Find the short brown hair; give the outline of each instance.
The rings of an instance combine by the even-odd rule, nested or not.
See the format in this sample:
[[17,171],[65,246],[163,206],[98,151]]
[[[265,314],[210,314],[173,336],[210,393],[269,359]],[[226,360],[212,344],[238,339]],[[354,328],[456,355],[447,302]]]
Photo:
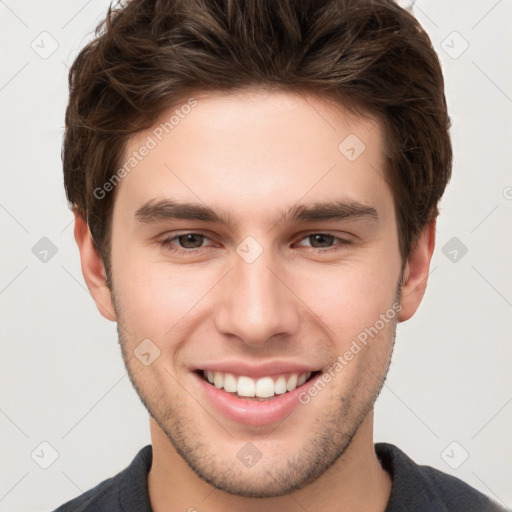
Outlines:
[[126,144],[130,136],[153,125],[161,113],[195,91],[208,90],[229,91],[254,86],[317,94],[378,119],[383,127],[386,145],[386,176],[394,197],[401,257],[404,263],[420,230],[438,214],[437,205],[451,176],[452,152],[442,70],[429,38],[413,15],[390,0],[134,0],[108,9],[107,19],[96,28],[96,38],[80,52],[69,72],[70,97],[66,113],[66,127],[62,152],[66,193],[73,208],[86,220],[109,273],[110,237],[113,193],[99,200],[93,192],[111,178],[121,164]]

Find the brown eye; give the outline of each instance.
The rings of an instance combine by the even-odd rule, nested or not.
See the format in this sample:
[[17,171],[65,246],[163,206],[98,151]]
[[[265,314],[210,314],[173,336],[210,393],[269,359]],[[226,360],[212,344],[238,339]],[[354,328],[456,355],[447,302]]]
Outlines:
[[173,236],[170,236],[158,242],[159,245],[171,252],[182,255],[192,255],[204,250],[208,249],[209,246],[204,242],[210,240],[205,234],[193,232],[189,232]]
[[320,233],[316,234],[312,234],[307,237],[310,242],[312,247],[317,248],[321,248],[330,247],[336,238],[332,235]]
[[205,236],[197,233],[189,233],[175,237],[175,239],[179,244],[183,248],[191,249],[195,249],[201,247],[204,241]]
[[298,244],[298,246],[304,248],[309,251],[316,251],[318,253],[326,253],[335,252],[347,247],[352,243],[350,240],[344,239],[329,233],[320,233],[311,233],[303,237]]

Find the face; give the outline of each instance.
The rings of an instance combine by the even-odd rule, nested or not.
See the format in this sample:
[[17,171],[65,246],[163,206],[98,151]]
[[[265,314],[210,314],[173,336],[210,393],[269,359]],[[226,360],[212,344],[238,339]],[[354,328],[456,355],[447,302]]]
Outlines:
[[176,108],[182,113],[168,134],[159,124],[131,139],[126,150],[127,161],[136,151],[141,158],[117,186],[112,220],[112,290],[122,352],[131,380],[154,420],[176,450],[198,475],[223,491],[247,496],[278,496],[312,482],[341,457],[370,412],[385,378],[393,346],[402,270],[391,189],[384,180],[383,137],[379,123],[350,115],[340,106],[330,104],[315,96],[293,96],[291,93],[248,90],[234,94],[195,95],[195,105],[190,108],[173,107],[160,121],[168,121]]

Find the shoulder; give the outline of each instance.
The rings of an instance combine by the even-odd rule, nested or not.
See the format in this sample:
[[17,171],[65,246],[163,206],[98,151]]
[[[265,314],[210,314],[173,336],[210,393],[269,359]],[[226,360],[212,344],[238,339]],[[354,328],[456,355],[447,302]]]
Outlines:
[[385,512],[395,512],[413,510],[417,512],[507,512],[505,509],[480,492],[461,480],[429,466],[418,465],[402,451],[392,444],[384,443],[377,443],[374,448],[382,466],[390,473],[393,479],[393,486],[389,502]]
[[150,512],[149,499],[147,489],[147,475],[151,466],[152,458],[152,446],[148,445],[141,449],[127,468],[79,496],[57,508],[54,512],[109,512],[137,510]]

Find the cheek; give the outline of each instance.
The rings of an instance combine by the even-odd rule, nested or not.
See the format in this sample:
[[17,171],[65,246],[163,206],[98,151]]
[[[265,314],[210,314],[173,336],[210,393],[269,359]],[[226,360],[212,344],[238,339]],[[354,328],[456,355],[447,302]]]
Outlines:
[[337,338],[347,341],[358,335],[365,328],[371,326],[393,306],[400,271],[387,264],[380,266],[361,261],[339,265],[313,269],[309,272],[302,272],[299,278],[294,278],[292,288],[301,299],[331,330],[327,335],[333,335]]
[[[213,317],[215,305],[224,296],[223,289],[228,281],[222,279],[228,268],[220,262],[217,266],[213,263],[176,265],[165,260],[163,256],[148,255],[148,251],[142,248],[127,248],[120,239],[112,241],[113,283],[120,314],[127,329],[138,337],[168,341],[188,327]],[[280,268],[284,281],[290,289],[289,300],[315,323],[315,316],[331,329],[324,334],[347,343],[365,328],[374,324],[393,304],[399,273],[399,263],[387,251],[375,257],[375,251],[369,251],[360,257],[354,257],[335,263],[302,262],[298,265],[285,263]]]
[[139,254],[131,257],[116,260],[116,266],[113,270],[113,282],[118,304],[121,309],[122,316],[128,330],[149,338],[160,339],[174,329],[178,329],[184,319],[189,320],[200,308],[201,300],[214,285],[216,281],[214,273],[210,270],[191,265],[178,267],[162,261],[149,261]]

